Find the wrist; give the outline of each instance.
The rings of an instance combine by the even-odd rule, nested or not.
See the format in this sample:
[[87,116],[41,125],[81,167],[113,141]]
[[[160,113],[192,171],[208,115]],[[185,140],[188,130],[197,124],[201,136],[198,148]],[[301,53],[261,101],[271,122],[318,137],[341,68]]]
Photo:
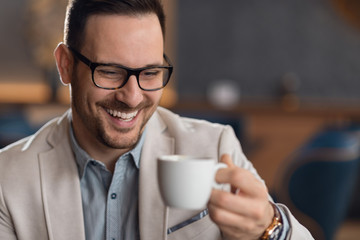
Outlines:
[[260,238],[260,240],[276,240],[280,234],[282,230],[283,226],[283,223],[281,215],[278,209],[275,204],[271,203],[274,213],[272,220],[270,224],[266,229],[263,234]]

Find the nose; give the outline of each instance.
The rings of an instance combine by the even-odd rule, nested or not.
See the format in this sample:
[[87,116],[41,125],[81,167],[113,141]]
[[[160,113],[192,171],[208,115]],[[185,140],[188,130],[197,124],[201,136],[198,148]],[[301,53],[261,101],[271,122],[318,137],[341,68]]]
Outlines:
[[138,85],[137,79],[135,75],[131,75],[128,80],[126,84],[121,88],[117,90],[116,91],[116,100],[117,100],[124,103],[128,106],[131,107],[135,107],[139,105],[143,100],[143,90],[140,89]]

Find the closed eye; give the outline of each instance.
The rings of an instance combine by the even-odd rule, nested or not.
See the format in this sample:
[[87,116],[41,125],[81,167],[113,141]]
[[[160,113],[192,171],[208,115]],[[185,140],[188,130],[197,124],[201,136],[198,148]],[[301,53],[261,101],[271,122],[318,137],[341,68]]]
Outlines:
[[111,79],[122,79],[126,77],[127,73],[125,70],[120,69],[112,67],[107,67],[101,66],[103,67],[97,67],[96,69],[96,73],[99,77]]
[[148,69],[150,70],[145,70],[142,72],[141,73],[142,77],[147,78],[152,78],[160,76],[163,71],[160,69]]

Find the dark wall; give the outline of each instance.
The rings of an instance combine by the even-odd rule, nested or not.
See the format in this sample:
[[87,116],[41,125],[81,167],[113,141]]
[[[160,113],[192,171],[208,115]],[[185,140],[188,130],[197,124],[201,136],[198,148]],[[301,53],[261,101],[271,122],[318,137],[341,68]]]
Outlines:
[[29,2],[25,0],[12,0],[10,1],[1,1],[0,8],[0,59],[0,81],[11,81],[14,79],[24,80],[26,76],[36,74],[37,72],[33,70],[34,66],[26,41],[26,35],[25,37],[26,27],[25,10]]
[[360,99],[360,31],[347,23],[339,14],[330,0],[273,0],[269,1],[259,0],[180,0],[178,18],[179,30],[177,69],[177,87],[181,98],[198,95],[205,96],[207,86],[212,82],[221,79],[230,79],[239,83],[242,97],[276,97],[283,75],[290,72],[297,76],[301,83],[298,93],[300,97],[340,98],[345,99]]
[[53,51],[56,46],[62,39],[63,25],[67,0],[49,0],[45,1],[27,0],[9,0],[0,2],[0,82],[4,81],[8,82],[25,81],[42,81],[48,79],[44,79],[43,70],[55,66]]

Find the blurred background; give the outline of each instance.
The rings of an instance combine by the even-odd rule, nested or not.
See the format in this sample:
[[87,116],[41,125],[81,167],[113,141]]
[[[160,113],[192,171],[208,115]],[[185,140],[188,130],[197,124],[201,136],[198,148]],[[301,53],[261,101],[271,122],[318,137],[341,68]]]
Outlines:
[[[233,126],[247,156],[267,183],[270,193],[277,201],[285,203],[302,223],[308,227],[316,239],[358,239],[360,232],[360,186],[358,178],[360,167],[360,2],[356,0],[283,0],[262,1],[228,0],[164,0],[168,20],[167,24],[166,51],[175,66],[174,76],[165,91],[161,104],[183,115],[201,118]],[[48,120],[66,111],[70,102],[68,88],[60,83],[53,56],[53,50],[63,37],[63,25],[67,0],[13,0],[0,3],[0,128],[0,148],[34,132]]]

